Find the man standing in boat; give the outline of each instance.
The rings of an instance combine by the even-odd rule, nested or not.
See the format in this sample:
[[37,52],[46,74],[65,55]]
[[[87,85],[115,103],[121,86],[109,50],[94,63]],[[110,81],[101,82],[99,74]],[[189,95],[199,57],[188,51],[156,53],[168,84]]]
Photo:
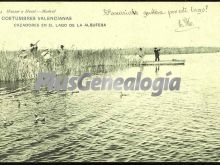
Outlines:
[[143,63],[144,53],[143,49],[141,48],[139,48],[139,52],[140,62],[141,65]]
[[64,45],[61,45],[60,48],[60,50],[58,50],[58,53],[60,61],[61,67],[62,65],[62,70],[65,71],[66,71],[67,67],[66,64],[67,66],[68,59],[67,52],[64,48]]
[[160,49],[154,48],[155,57],[155,61],[160,61],[159,57],[160,55]]
[[58,50],[58,53],[60,57],[60,61],[61,65],[65,65],[65,64],[67,57],[67,53],[65,49],[64,50],[64,45],[61,45],[60,48],[60,50]]

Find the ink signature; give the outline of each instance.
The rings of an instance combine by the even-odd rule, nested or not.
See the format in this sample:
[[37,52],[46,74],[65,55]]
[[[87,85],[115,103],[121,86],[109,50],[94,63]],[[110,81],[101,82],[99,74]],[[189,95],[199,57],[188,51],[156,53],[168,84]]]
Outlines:
[[199,27],[198,26],[194,26],[193,22],[189,19],[191,18],[182,18],[184,19],[179,19],[178,22],[178,28],[174,30],[176,31],[174,32],[179,32],[188,31],[194,29],[199,29]]

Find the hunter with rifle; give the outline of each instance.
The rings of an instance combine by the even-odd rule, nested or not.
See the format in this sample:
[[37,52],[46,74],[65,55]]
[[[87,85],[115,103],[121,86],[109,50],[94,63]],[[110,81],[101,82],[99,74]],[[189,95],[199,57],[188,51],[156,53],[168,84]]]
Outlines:
[[37,53],[38,47],[37,45],[40,40],[38,41],[34,44],[31,43],[30,46],[30,52],[34,55],[38,54]]

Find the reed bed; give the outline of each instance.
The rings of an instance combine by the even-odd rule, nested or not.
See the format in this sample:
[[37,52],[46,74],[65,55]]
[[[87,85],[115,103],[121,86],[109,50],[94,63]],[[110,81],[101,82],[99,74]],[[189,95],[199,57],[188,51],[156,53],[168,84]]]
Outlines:
[[39,66],[36,59],[32,59],[26,58],[28,59],[22,59],[22,60],[17,56],[15,52],[0,52],[0,58],[1,56],[0,65],[0,81],[11,81],[24,80],[31,79],[36,76]]
[[[28,80],[36,78],[37,74],[41,71],[53,71],[59,74],[74,75],[78,75],[82,73],[82,72],[101,73],[109,71],[117,70],[117,68],[121,68],[130,65],[128,64],[140,63],[140,59],[138,55],[140,54],[140,48],[133,48],[123,49],[117,48],[119,49],[108,49],[92,50],[94,49],[86,50],[66,50],[66,59],[64,63],[61,62],[62,60],[60,55],[57,50],[49,50],[51,57],[51,61],[48,63],[44,61],[41,54],[44,50],[40,50],[34,55],[29,52],[27,55],[27,58],[23,59],[18,56],[19,52],[5,51],[0,51],[0,81],[11,81],[11,82]],[[220,52],[220,47],[187,47],[177,48],[161,47],[161,54],[180,54],[207,53],[211,53]],[[142,53],[146,55],[153,55],[153,48],[142,48]]]
[[[129,64],[129,60],[125,58],[121,55],[115,50],[111,49],[105,49],[101,50],[66,50],[66,58],[64,63],[61,63],[62,56],[55,50],[49,50],[51,57],[51,61],[45,62],[41,55],[42,51],[38,51],[38,53],[34,55],[29,52],[26,59],[22,58],[18,56],[19,52],[5,52],[1,51],[0,54],[1,59],[0,64],[0,81],[9,81],[11,82],[28,80],[36,78],[37,74],[42,71],[53,71],[59,74],[79,74],[86,71],[91,71],[95,73],[98,72],[106,71],[107,68],[112,69],[117,68],[114,66],[120,66]],[[113,65],[114,67],[109,68]]]

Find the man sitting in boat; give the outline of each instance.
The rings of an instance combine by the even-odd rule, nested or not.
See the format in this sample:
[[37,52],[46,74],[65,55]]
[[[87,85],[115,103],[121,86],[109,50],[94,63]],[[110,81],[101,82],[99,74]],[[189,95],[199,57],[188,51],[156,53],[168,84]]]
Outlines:
[[18,57],[24,59],[28,57],[28,51],[25,49],[23,49],[18,52]]
[[52,70],[52,60],[51,53],[49,49],[47,49],[43,50],[43,52],[41,54],[42,57],[44,62],[46,65],[48,69],[48,70]]
[[160,55],[160,49],[154,48],[155,57],[155,61],[160,61],[159,57]]
[[142,58],[144,57],[144,52],[143,54],[142,48],[139,48],[140,53],[139,51],[139,57]]
[[139,48],[139,51],[140,63],[143,63],[144,53],[143,49],[141,48]]
[[51,55],[49,49],[47,49],[43,50],[43,52],[41,54],[41,55],[43,58],[45,62],[50,59],[51,59]]

